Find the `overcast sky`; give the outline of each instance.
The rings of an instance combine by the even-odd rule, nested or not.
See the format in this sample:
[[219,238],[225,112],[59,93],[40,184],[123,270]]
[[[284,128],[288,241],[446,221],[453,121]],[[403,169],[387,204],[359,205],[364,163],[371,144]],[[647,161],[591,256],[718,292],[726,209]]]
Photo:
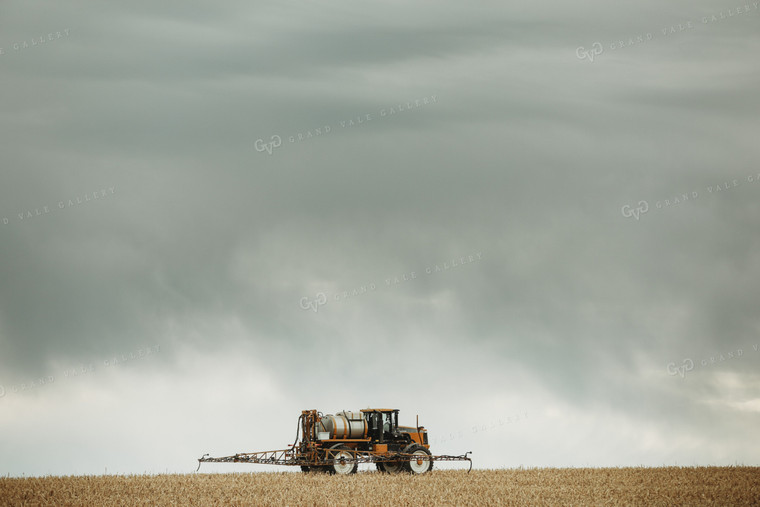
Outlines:
[[[759,464],[760,388],[760,241],[760,65],[760,13],[757,2],[697,1],[615,3],[389,2],[70,2],[7,0],[0,5],[0,475],[192,472],[199,456],[284,448],[293,441],[301,409],[331,412],[376,406],[401,408],[401,422],[427,426],[435,454],[473,453],[475,467]],[[205,470],[232,471],[221,464]]]

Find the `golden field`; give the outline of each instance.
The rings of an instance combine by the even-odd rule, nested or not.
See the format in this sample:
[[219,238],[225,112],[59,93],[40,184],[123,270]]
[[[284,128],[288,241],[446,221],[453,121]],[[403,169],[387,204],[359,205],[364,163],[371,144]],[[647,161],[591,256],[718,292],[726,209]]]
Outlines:
[[392,475],[369,471],[347,476],[333,476],[324,474],[274,473],[102,476],[84,476],[25,478],[0,478],[0,504],[15,506],[65,506],[69,505],[104,506],[129,505],[299,505],[407,505],[422,506],[445,505],[651,505],[760,505],[760,467],[668,467],[663,468],[607,468],[483,470],[443,470],[417,476],[404,474]]

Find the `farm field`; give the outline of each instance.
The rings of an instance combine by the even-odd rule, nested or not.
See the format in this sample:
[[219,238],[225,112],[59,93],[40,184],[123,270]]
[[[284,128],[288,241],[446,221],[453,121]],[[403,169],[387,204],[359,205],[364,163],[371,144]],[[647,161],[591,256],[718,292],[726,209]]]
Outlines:
[[366,472],[348,476],[332,476],[323,474],[281,473],[133,475],[127,476],[80,476],[25,478],[0,478],[0,504],[13,506],[122,505],[376,505],[564,505],[760,505],[760,467],[665,467],[661,468],[605,468],[482,470],[443,470],[417,476],[404,474],[394,475]]

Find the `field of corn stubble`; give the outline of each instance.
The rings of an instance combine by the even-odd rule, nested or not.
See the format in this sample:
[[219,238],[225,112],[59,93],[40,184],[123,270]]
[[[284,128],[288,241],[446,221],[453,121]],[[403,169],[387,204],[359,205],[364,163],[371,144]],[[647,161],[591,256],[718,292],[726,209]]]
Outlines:
[[320,474],[282,473],[99,476],[82,476],[26,478],[0,478],[0,504],[13,506],[112,505],[383,505],[618,505],[760,505],[760,467],[669,467],[663,468],[541,469],[475,470],[470,473],[460,470],[435,471],[419,476],[362,472],[349,476],[333,476]]

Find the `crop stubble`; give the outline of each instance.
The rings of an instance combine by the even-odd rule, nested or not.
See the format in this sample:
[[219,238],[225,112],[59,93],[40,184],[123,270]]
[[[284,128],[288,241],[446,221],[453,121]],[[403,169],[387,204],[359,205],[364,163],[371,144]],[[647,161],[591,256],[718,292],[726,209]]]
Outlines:
[[374,472],[363,472],[349,476],[331,476],[322,474],[272,473],[103,476],[81,476],[25,478],[0,478],[0,504],[15,506],[101,505],[386,505],[648,505],[760,505],[760,467],[665,467],[661,468],[606,468],[483,470],[440,470],[419,476],[382,474]]

